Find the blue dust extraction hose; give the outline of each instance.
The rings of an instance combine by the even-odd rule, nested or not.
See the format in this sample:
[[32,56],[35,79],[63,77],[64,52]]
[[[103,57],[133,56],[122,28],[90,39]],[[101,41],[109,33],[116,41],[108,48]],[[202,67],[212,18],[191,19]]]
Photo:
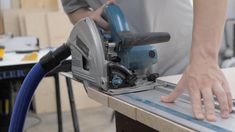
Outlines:
[[19,132],[23,130],[24,123],[28,108],[29,105],[31,101],[31,99],[39,83],[44,76],[47,72],[43,69],[40,63],[37,63],[31,70],[28,74],[23,83],[17,96],[13,111],[9,129],[9,132]]
[[12,114],[9,128],[9,132],[22,132],[23,130],[24,124],[28,109],[35,91],[38,85],[44,76],[50,71],[59,65],[61,61],[67,58],[67,57],[71,55],[69,47],[65,44],[55,50],[56,51],[50,52],[41,59],[40,59],[39,63],[35,64],[26,77],[18,93],[14,106]]

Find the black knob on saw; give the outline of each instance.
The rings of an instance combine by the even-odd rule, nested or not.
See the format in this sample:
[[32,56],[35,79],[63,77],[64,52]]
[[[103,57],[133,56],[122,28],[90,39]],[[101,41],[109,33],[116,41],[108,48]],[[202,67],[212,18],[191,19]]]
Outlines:
[[160,75],[158,73],[155,73],[148,75],[147,78],[148,81],[156,82],[156,80]]
[[165,32],[159,32],[143,33],[139,33],[125,32],[121,32],[119,33],[118,33],[120,41],[119,44],[123,47],[129,47],[141,45],[146,45],[159,43],[168,42],[170,39],[170,34]]

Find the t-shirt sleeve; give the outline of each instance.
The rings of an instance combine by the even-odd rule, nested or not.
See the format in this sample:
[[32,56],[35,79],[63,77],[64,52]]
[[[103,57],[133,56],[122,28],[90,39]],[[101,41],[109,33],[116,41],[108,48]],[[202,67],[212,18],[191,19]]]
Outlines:
[[85,7],[89,7],[85,0],[61,0],[63,7],[66,13],[71,13],[79,9],[80,8]]

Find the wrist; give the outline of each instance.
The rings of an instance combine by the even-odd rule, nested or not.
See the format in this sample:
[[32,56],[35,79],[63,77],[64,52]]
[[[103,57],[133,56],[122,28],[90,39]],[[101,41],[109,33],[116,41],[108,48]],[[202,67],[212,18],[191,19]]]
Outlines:
[[190,55],[190,62],[197,62],[198,60],[202,60],[207,61],[213,63],[218,63],[218,55],[220,47],[220,36],[218,32],[211,30],[208,29],[207,32],[204,30],[203,29],[199,30],[201,28],[199,28],[193,32],[193,37],[191,50]]
[[200,65],[206,63],[214,64],[218,65],[218,52],[216,50],[215,51],[213,47],[209,48],[207,48],[204,46],[198,46],[196,47],[192,47],[190,55],[190,63],[198,64]]

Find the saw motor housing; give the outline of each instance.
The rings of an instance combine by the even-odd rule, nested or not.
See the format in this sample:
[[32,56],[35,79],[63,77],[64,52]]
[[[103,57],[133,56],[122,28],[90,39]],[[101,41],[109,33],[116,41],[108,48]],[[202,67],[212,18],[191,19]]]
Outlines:
[[94,21],[94,20],[88,17],[83,19],[76,23],[67,42],[70,46],[71,51],[72,55],[72,72],[74,77],[79,80],[93,85],[97,87],[101,88],[106,91],[112,89],[122,88],[135,86],[139,78],[139,76],[143,77],[143,75],[138,75],[138,71],[144,70],[150,68],[153,64],[157,63],[158,58],[157,51],[156,47],[151,45],[152,44],[165,42],[169,41],[170,37],[168,33],[161,32],[151,33],[134,33],[130,31],[129,26],[122,11],[117,5],[113,4],[107,4],[104,10],[103,16],[109,23],[110,27],[110,31],[105,31],[98,26]]

